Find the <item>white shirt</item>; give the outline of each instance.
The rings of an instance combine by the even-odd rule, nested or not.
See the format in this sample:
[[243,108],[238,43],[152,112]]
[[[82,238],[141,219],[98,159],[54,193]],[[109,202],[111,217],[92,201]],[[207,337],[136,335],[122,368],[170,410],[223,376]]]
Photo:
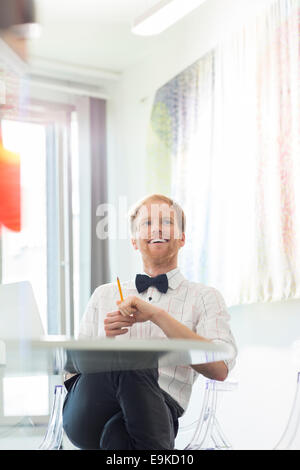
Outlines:
[[[167,273],[169,284],[167,293],[161,293],[154,287],[150,287],[142,293],[138,293],[133,280],[122,283],[122,289],[124,298],[130,295],[135,295],[166,311],[176,319],[199,335],[217,342],[224,342],[231,345],[234,349],[235,353],[233,358],[224,361],[230,371],[234,365],[237,352],[236,345],[228,323],[230,318],[222,296],[215,288],[206,286],[202,284],[186,280],[178,268]],[[93,337],[105,337],[104,319],[108,313],[117,310],[116,301],[120,299],[117,283],[103,284],[95,290],[89,301],[80,325],[79,338],[86,339]],[[185,410],[190,398],[193,384],[198,374],[191,366],[159,367],[159,386],[172,396]],[[126,334],[116,336],[115,340],[128,338],[147,339],[167,339],[165,333],[156,325],[150,321],[135,323]]]

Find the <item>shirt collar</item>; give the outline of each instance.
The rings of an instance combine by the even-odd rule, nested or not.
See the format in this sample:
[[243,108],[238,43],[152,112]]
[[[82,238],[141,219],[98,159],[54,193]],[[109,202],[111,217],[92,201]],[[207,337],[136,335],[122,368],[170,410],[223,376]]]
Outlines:
[[179,268],[175,268],[167,273],[166,274],[168,278],[169,286],[169,288],[174,289],[178,288],[178,287],[183,280],[185,279],[181,272]]

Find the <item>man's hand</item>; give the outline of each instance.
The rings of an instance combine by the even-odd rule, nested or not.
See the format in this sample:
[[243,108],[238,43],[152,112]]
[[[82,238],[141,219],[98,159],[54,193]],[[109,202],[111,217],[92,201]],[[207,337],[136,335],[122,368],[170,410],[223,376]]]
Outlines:
[[149,320],[153,321],[154,315],[160,311],[160,309],[152,305],[136,296],[128,296],[122,301],[118,301],[116,302],[118,306],[120,313],[126,318],[133,318],[135,322],[144,322]]
[[119,311],[115,311],[107,314],[106,318],[104,320],[104,326],[106,337],[113,337],[124,334],[128,332],[128,328],[132,326],[135,322],[134,318],[122,315]]

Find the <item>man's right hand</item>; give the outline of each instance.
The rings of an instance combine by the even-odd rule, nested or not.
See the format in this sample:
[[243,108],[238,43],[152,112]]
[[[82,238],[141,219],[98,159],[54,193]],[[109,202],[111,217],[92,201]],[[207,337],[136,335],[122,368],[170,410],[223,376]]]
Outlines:
[[132,316],[124,316],[118,310],[113,312],[108,313],[104,321],[104,326],[106,337],[113,337],[124,334],[128,333],[128,328],[132,326],[136,321]]

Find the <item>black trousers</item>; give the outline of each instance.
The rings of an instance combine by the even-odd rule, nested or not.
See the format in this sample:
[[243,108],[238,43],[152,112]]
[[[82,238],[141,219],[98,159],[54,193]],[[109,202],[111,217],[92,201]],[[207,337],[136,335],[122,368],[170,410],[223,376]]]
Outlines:
[[65,382],[68,392],[64,403],[63,414],[63,427],[70,441],[77,447],[81,449],[126,450],[169,450],[174,448],[174,443],[178,428],[178,419],[184,411],[178,403],[168,394],[158,386],[158,369],[146,369],[144,370],[103,372],[92,374],[82,374]]

